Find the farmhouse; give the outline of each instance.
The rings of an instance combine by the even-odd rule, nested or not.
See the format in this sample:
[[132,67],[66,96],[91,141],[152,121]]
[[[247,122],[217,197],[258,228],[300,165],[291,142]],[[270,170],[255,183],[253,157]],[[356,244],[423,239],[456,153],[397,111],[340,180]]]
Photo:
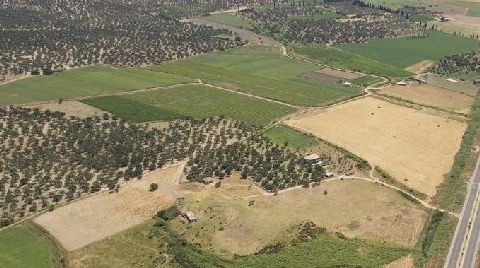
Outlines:
[[321,164],[320,157],[316,154],[311,154],[309,155],[304,157],[302,162],[304,163],[302,164],[310,165]]
[[197,217],[196,216],[193,212],[190,211],[186,211],[181,214],[183,218],[189,222],[190,223],[195,222],[197,221]]

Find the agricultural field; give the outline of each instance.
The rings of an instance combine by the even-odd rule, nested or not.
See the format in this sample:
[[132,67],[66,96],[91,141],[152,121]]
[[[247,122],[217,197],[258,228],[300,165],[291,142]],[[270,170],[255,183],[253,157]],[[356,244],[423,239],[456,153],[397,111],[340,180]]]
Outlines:
[[290,119],[286,124],[305,131],[342,147],[365,159],[373,166],[379,166],[401,183],[431,197],[436,194],[437,186],[443,182],[445,174],[449,172],[452,166],[454,157],[459,148],[462,136],[466,128],[466,123],[401,106],[370,97],[354,101]]
[[411,73],[398,67],[390,65],[343,50],[337,47],[331,47],[316,45],[305,45],[301,46],[297,45],[290,48],[294,51],[294,52],[309,59],[316,61],[320,63],[344,69],[362,72],[375,75],[389,77],[406,77],[411,75]]
[[434,86],[443,88],[451,91],[460,93],[469,96],[474,97],[476,96],[479,89],[480,88],[470,83],[462,82],[464,81],[452,82],[447,80],[446,77],[430,76],[427,79],[428,84],[430,84]]
[[[44,228],[59,241],[64,248],[69,251],[74,251],[142,223],[154,216],[160,210],[169,207],[175,202],[177,187],[184,165],[177,165],[149,173],[140,180],[122,186],[117,193],[102,192],[85,199],[69,204],[35,218],[34,222]],[[151,192],[149,187],[152,182],[162,186],[157,191]]]
[[74,116],[82,118],[92,117],[97,116],[102,116],[105,112],[99,109],[89,105],[83,103],[79,101],[61,101],[63,102],[55,101],[51,102],[42,103],[38,104],[28,105],[22,106],[25,108],[38,109],[41,111],[57,111],[65,113],[66,116]]
[[405,68],[418,63],[424,60],[430,60],[435,61],[445,56],[452,55],[462,52],[478,48],[480,44],[478,40],[471,39],[464,37],[460,37],[440,32],[432,31],[428,31],[428,36],[424,38],[402,38],[380,39],[371,40],[367,43],[355,44],[346,44],[338,46],[343,50],[365,57],[381,62],[401,68]]
[[155,72],[143,69],[126,68],[114,69],[108,67],[98,66],[94,66],[61,72],[48,76],[36,76],[12,82],[4,85],[0,85],[0,105],[18,104],[63,99],[68,99],[80,97],[100,95],[140,89],[192,82],[191,79]]
[[250,123],[260,125],[266,124],[274,120],[287,115],[296,111],[295,108],[284,105],[215,88],[202,85],[194,85],[168,89],[164,89],[155,91],[119,96],[109,96],[82,100],[87,104],[109,112],[131,122],[142,122],[177,119],[185,116],[200,117],[208,117],[222,115],[231,118]]
[[193,58],[189,60],[154,66],[152,70],[200,79],[204,82],[280,101],[299,106],[320,106],[362,94],[361,89],[354,89],[334,84],[319,82],[300,76],[304,73],[320,69],[317,65],[306,63],[285,57],[272,55],[271,53],[264,54],[265,48],[260,47],[257,54],[252,54],[253,48],[244,51],[240,49],[234,49]]
[[473,103],[473,98],[469,96],[459,93],[427,84],[423,85],[416,84],[412,84],[407,86],[394,86],[382,88],[379,92],[381,94],[398,98],[419,104],[438,108],[459,113],[468,114]]
[[0,231],[0,267],[31,268],[31,267],[46,268],[53,268],[55,263],[54,256],[54,252],[51,243],[33,227],[28,225],[20,225]]
[[319,144],[315,137],[306,134],[295,130],[287,126],[283,125],[279,125],[267,131],[264,135],[278,144],[282,145],[287,144],[287,146],[293,149],[306,149],[311,148]]

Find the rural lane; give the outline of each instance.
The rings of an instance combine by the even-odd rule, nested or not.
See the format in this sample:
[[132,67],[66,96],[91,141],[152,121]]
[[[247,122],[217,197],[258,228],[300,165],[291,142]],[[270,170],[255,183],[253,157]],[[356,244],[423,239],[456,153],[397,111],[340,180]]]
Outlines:
[[464,267],[469,268],[474,267],[475,264],[478,247],[480,231],[480,214],[478,210],[479,195],[480,173],[479,171],[480,157],[477,162],[476,169],[469,182],[467,195],[454,236],[444,268]]

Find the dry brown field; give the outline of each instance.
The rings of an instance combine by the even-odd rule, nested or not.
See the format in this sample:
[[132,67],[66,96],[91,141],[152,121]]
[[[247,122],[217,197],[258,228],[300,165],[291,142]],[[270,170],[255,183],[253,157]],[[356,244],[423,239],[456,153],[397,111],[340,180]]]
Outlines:
[[[447,22],[443,22],[435,21],[429,23],[429,27],[433,24],[437,26],[439,30],[449,33],[462,33],[466,36],[473,34],[480,34],[480,17],[476,17],[468,16],[463,14],[455,13],[448,13],[443,15],[451,20]],[[464,10],[464,8],[461,9]]]
[[473,103],[473,98],[466,95],[431,85],[425,84],[422,85],[418,84],[403,86],[397,86],[387,87],[380,90],[380,93],[385,95],[392,96],[414,102],[414,103],[436,107],[460,113],[468,114]]
[[424,60],[417,63],[406,68],[404,69],[407,71],[408,71],[412,73],[419,74],[424,72],[433,66],[434,66],[435,62],[430,60]]
[[105,112],[95,107],[82,103],[78,101],[63,101],[60,105],[57,100],[56,102],[45,103],[25,106],[23,107],[30,108],[37,108],[43,111],[48,110],[53,111],[57,111],[62,112],[66,114],[66,116],[74,116],[83,118],[97,116],[102,116]]
[[458,150],[462,136],[465,131],[467,124],[462,122],[394,104],[371,97],[367,97],[325,109],[318,109],[311,113],[288,120],[286,124],[317,136],[342,147],[366,159],[371,165],[380,166],[400,182],[411,188],[431,196],[435,196],[437,187],[443,180],[444,176],[451,168],[454,156]]
[[236,178],[226,178],[220,188],[202,187],[190,191],[182,205],[183,209],[195,212],[199,220],[194,224],[187,224],[179,219],[172,221],[174,228],[188,240],[223,256],[232,257],[234,253],[242,255],[254,253],[274,240],[284,236],[284,232],[296,224],[310,220],[332,232],[339,231],[350,237],[356,237],[386,241],[402,245],[412,246],[416,243],[427,217],[427,212],[404,198],[395,191],[377,184],[361,180],[337,180],[327,181],[314,188],[297,188],[281,192],[277,196],[267,195],[249,181]]
[[[179,176],[183,170],[183,165],[177,165],[150,173],[139,180],[123,185],[118,193],[103,192],[81,200],[74,202],[42,215],[33,221],[40,225],[56,238],[66,250],[73,251],[142,223],[149,219],[160,210],[169,207],[175,202]],[[159,183],[159,189],[153,193],[149,191],[150,183]]]
[[413,257],[410,255],[408,255],[408,256],[400,258],[401,259],[396,260],[393,262],[386,265],[385,268],[411,268],[415,267]]

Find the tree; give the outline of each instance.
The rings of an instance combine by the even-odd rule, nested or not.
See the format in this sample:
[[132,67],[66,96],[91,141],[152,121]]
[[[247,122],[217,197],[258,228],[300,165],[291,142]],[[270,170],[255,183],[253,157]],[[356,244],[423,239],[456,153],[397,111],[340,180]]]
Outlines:
[[152,192],[156,191],[158,188],[158,184],[156,183],[151,183],[150,186],[149,191]]

